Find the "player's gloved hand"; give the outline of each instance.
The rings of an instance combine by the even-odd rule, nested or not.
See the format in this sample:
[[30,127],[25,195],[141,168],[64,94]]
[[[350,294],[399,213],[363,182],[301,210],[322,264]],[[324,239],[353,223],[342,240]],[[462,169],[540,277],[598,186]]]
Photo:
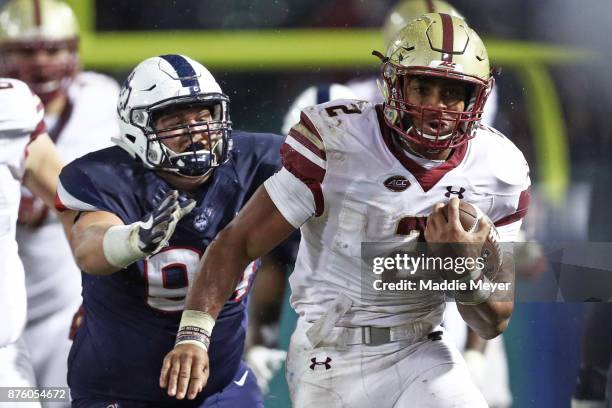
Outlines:
[[253,371],[257,379],[257,382],[261,390],[264,394],[268,392],[269,387],[268,386],[269,382],[280,368],[286,359],[287,351],[269,348],[259,345],[255,345],[248,349],[245,355],[245,359],[247,364]]
[[103,249],[105,257],[109,264],[119,268],[123,268],[138,260],[159,252],[168,242],[181,218],[193,210],[196,204],[195,200],[188,200],[181,205],[178,199],[178,191],[171,189],[155,209],[140,221],[129,225],[115,226],[108,229],[104,236],[103,243]]
[[151,255],[156,253],[166,246],[176,227],[178,221],[192,210],[196,204],[195,200],[190,199],[181,206],[178,200],[178,191],[172,190],[167,194],[159,205],[149,214],[144,217],[137,226],[137,235],[132,233],[132,240],[131,245],[136,245],[145,255]]
[[463,354],[464,359],[466,363],[467,368],[470,373],[475,384],[480,388],[483,386],[486,386],[486,374],[485,370],[486,366],[486,360],[484,355],[481,351],[472,349],[467,349]]

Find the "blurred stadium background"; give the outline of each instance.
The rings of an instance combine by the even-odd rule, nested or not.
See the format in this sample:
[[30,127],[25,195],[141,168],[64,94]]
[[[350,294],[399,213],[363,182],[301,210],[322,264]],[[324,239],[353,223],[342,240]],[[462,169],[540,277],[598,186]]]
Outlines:
[[[610,0],[449,0],[485,39],[493,64],[499,68],[499,110],[495,125],[523,150],[532,168],[537,199],[528,224],[533,237],[543,241],[611,241],[612,229],[606,199],[612,194],[612,78],[608,71],[612,50],[612,27],[607,20],[612,13]],[[73,0],[69,2],[79,17],[82,32],[81,51],[85,68],[106,72],[121,82],[129,70],[143,58],[164,53],[185,53],[209,67],[231,99],[231,115],[236,128],[254,131],[279,132],[285,113],[296,96],[309,85],[346,81],[376,74],[377,59],[369,55],[373,49],[384,49],[379,29],[394,0],[232,0]],[[552,302],[519,302],[506,337],[515,407],[568,407],[578,366],[581,331],[587,306],[582,303]],[[289,407],[283,375],[279,372],[267,397],[267,407]],[[284,310],[280,345],[286,348],[294,319],[291,310]]]

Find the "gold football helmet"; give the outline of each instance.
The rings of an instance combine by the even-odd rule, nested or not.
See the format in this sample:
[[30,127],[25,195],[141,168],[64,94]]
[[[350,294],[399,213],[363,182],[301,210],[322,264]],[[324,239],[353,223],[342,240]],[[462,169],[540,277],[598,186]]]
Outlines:
[[[409,141],[431,150],[444,149],[459,146],[473,136],[482,114],[484,105],[493,85],[494,80],[491,74],[487,52],[482,41],[463,19],[446,14],[430,13],[415,19],[402,29],[390,42],[385,56],[375,52],[383,61],[381,68],[381,86],[384,99],[384,114],[387,125]],[[412,78],[435,78],[447,80],[464,86],[466,90],[465,109],[460,111],[431,106],[421,106],[408,101],[409,84]],[[451,122],[450,130],[443,134],[441,126],[434,134],[428,134],[413,125],[413,121],[422,123],[426,120]]]
[[78,47],[78,24],[75,16],[68,4],[55,0],[11,0],[0,10],[0,75],[20,79],[27,83],[46,103],[63,90],[65,91],[78,69],[79,64],[77,51]]
[[453,6],[442,0],[403,0],[398,3],[388,14],[385,19],[382,30],[383,38],[386,47],[399,31],[411,21],[424,14],[431,13],[443,13],[460,18],[464,18]]

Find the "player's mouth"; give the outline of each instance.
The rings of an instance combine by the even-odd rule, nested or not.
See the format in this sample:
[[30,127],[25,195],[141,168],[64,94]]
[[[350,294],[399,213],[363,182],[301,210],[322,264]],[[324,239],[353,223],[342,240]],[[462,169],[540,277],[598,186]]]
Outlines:
[[424,133],[431,135],[446,135],[452,131],[452,126],[451,121],[439,119],[431,119],[423,121],[423,129]]

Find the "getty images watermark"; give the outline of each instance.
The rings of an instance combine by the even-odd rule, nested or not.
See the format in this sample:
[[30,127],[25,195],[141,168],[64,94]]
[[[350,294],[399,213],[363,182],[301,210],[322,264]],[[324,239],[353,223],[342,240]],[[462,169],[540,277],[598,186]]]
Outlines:
[[[408,297],[426,302],[433,301],[436,296],[441,300],[452,300],[458,291],[469,290],[491,289],[491,296],[500,301],[511,300],[518,302],[612,302],[612,242],[542,242],[500,243],[504,267],[500,275],[490,254],[484,253],[479,257],[446,256],[447,252],[439,253],[425,243],[377,242],[363,242],[361,246],[361,295],[364,299],[394,302],[403,301]],[[489,280],[470,282],[465,276],[482,267],[484,262],[483,273]]]
[[[474,244],[444,245],[435,247],[422,243],[369,242],[362,243],[361,250],[362,269],[361,278],[361,294],[364,299],[377,299],[383,302],[404,302],[407,298],[427,302],[435,299],[449,301],[455,299],[459,294],[464,295],[470,292],[488,292],[498,301],[512,300],[514,296],[514,277],[512,269],[500,268],[502,252],[494,253],[469,246]],[[472,256],[462,256],[465,254],[472,254]]]
[[[475,271],[484,271],[487,266],[487,260],[485,256],[475,257],[428,256],[424,254],[396,253],[390,256],[379,256],[372,258],[372,272],[379,277],[371,282],[374,290],[379,291],[472,291],[476,290],[499,291],[510,291],[511,282],[496,282],[486,279],[471,280],[469,275]],[[451,276],[457,279],[442,279]]]

